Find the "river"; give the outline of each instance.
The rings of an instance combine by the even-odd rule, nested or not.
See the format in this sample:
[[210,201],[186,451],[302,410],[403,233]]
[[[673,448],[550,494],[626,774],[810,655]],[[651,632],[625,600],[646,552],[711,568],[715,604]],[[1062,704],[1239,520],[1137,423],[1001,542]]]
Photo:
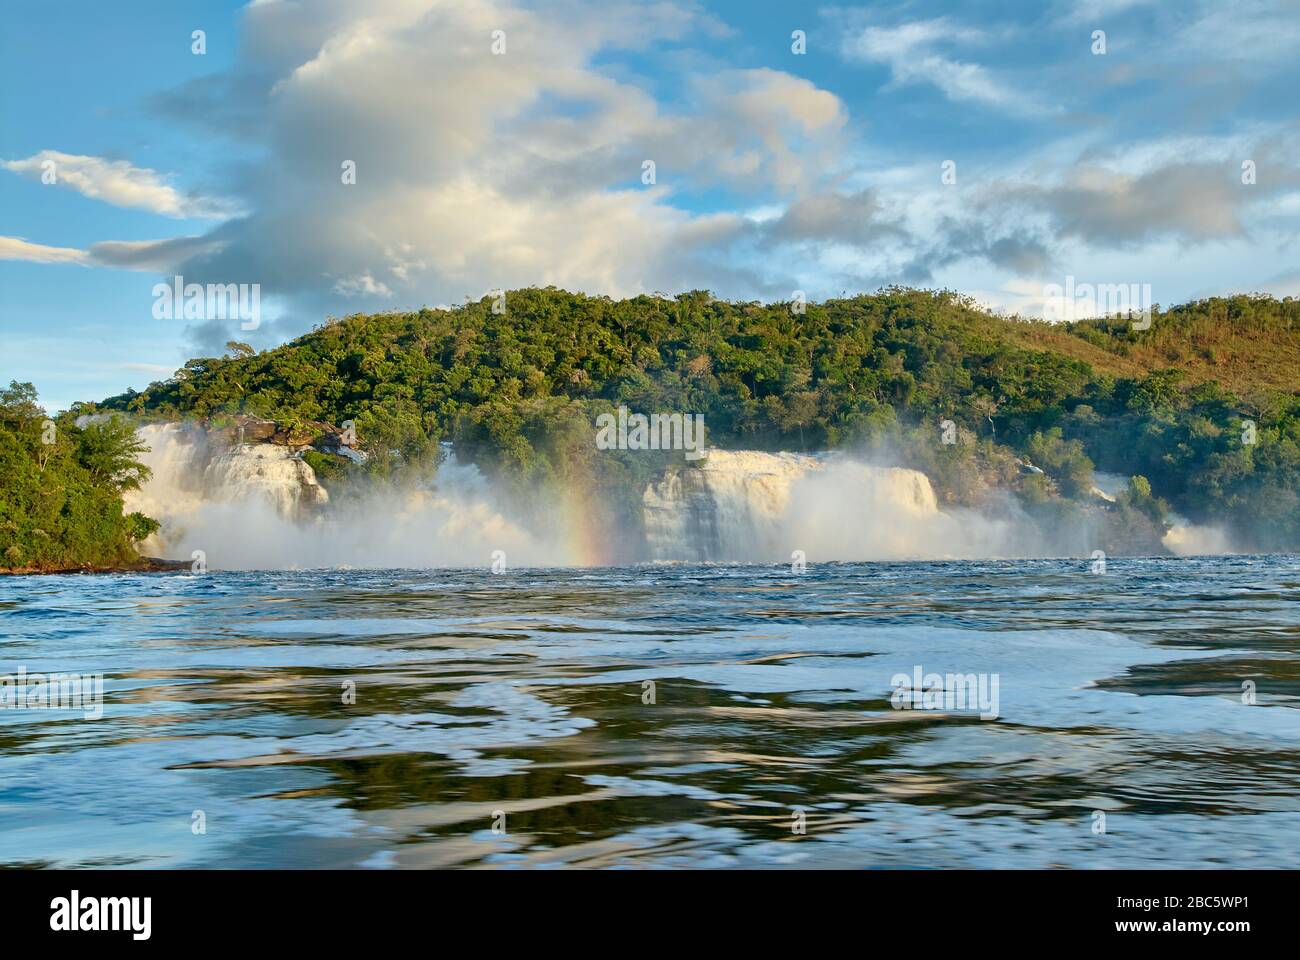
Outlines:
[[[786,566],[675,564],[596,569],[341,570],[5,578],[0,581],[0,673],[103,675],[103,710],[0,708],[0,864],[66,867],[1300,867],[1300,557],[1236,557],[1113,559],[1097,574],[1087,559],[810,564],[802,574]],[[900,698],[900,676],[978,679],[982,703]]]

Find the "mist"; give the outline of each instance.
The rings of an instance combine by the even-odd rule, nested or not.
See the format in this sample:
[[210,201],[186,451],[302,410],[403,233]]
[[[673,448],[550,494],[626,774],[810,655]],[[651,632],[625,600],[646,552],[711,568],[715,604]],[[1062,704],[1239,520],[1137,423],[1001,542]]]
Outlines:
[[925,474],[889,463],[887,455],[803,454],[713,450],[702,465],[676,470],[644,490],[642,515],[611,525],[607,511],[592,509],[599,491],[538,490],[524,502],[449,452],[429,483],[403,489],[377,480],[332,500],[309,466],[288,447],[266,444],[223,445],[194,425],[168,424],[143,427],[138,433],[150,449],[142,458],[154,473],[142,490],[128,493],[127,506],[160,520],[161,529],[142,546],[146,553],[181,560],[200,560],[212,569],[255,569],[587,566],[628,561],[768,563],[1087,556],[1096,540],[1088,522],[1061,523],[1055,529],[1026,514],[1011,495],[998,493],[982,509],[940,506]]
[[561,524],[534,523],[532,530],[507,516],[508,509],[479,471],[452,458],[441,464],[431,489],[398,489],[376,482],[359,494],[332,504],[307,465],[286,448],[267,444],[225,446],[212,442],[200,428],[172,425],[143,427],[138,433],[151,449],[141,458],[154,473],[142,490],[128,493],[126,507],[159,519],[162,527],[142,548],[170,559],[192,560],[195,550],[212,569],[261,569],[451,567],[488,566],[500,550],[507,565],[564,566],[579,562],[565,543]]

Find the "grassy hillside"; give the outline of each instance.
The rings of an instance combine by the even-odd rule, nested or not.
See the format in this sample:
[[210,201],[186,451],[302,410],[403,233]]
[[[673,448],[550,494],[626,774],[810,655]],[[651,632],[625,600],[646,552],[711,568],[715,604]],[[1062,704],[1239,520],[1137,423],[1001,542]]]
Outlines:
[[1116,376],[1132,376],[1160,368],[1176,368],[1183,371],[1187,385],[1215,382],[1242,396],[1258,396],[1273,390],[1292,392],[1300,389],[1300,300],[1240,296],[1232,298],[1214,298],[1154,312],[1151,327],[1144,331],[1131,331],[1127,323],[1092,319],[1066,325],[1063,332],[1088,345],[1082,349],[1065,341],[1064,337],[1053,341],[1053,347],[1085,360],[1099,371]]
[[[596,414],[625,404],[634,411],[703,413],[712,445],[805,450],[885,444],[900,461],[926,470],[949,501],[977,501],[993,486],[1013,488],[1030,507],[1087,495],[1093,466],[1148,479],[1130,492],[1132,509],[1158,515],[1161,497],[1194,519],[1230,519],[1260,548],[1300,547],[1300,303],[1253,296],[1204,301],[1157,312],[1147,332],[1100,320],[1054,325],[991,315],[958,295],[901,289],[808,305],[801,315],[786,304],[727,303],[698,291],[667,299],[645,296],[619,301],[547,289],[509,291],[502,314],[486,299],[461,308],[333,319],[287,345],[259,354],[232,342],[225,357],[192,359],[173,379],[105,401],[101,407],[156,416],[250,414],[291,422],[353,420],[376,473],[426,462],[438,440],[454,440],[462,452],[525,487],[554,480],[635,480],[664,464],[641,457],[594,457],[592,424]],[[1030,455],[1047,474],[1022,476],[1014,457]],[[955,422],[958,443],[941,443],[942,420]]]

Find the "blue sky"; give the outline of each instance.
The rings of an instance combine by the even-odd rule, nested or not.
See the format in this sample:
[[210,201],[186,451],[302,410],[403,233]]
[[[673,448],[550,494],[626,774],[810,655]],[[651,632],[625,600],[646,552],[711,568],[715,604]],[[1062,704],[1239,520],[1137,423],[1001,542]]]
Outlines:
[[[616,296],[707,287],[720,296],[772,300],[868,291],[892,283],[958,289],[999,310],[1039,314],[1047,287],[1066,283],[1148,283],[1160,304],[1237,291],[1300,295],[1300,119],[1300,5],[1290,0],[1161,3],[1138,0],[1014,3],[894,2],[822,7],[770,2],[436,2],[432,0],[71,3],[18,1],[0,15],[0,381],[33,380],[51,410],[144,386],[235,338],[264,349],[307,330],[328,315],[452,304],[496,288],[546,284]],[[153,286],[179,274],[189,283],[258,284],[262,311],[255,331],[225,318],[156,319]],[[342,183],[343,162],[356,163],[356,183]],[[192,31],[204,30],[206,52],[194,54]],[[793,31],[805,32],[806,53],[792,51]],[[505,32],[504,53],[492,52],[493,30]],[[655,162],[655,183],[643,183],[644,161]],[[955,163],[955,183],[942,182],[944,161]]]

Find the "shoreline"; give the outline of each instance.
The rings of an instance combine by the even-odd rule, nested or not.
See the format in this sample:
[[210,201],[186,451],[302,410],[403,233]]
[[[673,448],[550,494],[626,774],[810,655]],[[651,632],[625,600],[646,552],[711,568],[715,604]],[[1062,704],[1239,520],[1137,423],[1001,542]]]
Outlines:
[[191,561],[147,557],[143,557],[134,563],[105,566],[83,565],[68,567],[38,567],[0,568],[0,576],[24,576],[90,574],[159,573],[190,571]]

